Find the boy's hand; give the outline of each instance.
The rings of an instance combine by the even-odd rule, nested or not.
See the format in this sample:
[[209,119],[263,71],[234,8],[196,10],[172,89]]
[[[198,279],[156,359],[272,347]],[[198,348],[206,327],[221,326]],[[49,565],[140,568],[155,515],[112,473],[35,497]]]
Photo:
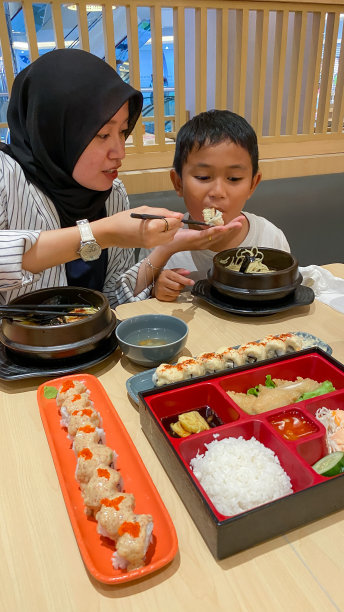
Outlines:
[[232,231],[240,229],[245,218],[244,216],[240,215],[224,226],[214,226],[204,230],[182,229],[176,233],[170,246],[172,251],[174,252],[200,250],[210,249],[216,251],[219,245],[219,250],[223,250],[221,244]]
[[187,269],[180,268],[174,269],[166,269],[161,272],[155,284],[153,292],[154,297],[161,301],[172,301],[176,300],[182,290],[187,286],[194,286],[194,281],[185,277],[190,273]]

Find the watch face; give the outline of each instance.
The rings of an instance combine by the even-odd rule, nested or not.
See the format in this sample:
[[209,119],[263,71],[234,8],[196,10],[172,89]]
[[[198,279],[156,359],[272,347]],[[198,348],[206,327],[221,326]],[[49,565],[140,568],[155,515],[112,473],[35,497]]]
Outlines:
[[80,256],[83,260],[84,261],[91,261],[95,260],[99,258],[101,254],[101,248],[98,244],[98,243],[94,241],[95,242],[90,242],[85,244],[81,246],[79,252]]

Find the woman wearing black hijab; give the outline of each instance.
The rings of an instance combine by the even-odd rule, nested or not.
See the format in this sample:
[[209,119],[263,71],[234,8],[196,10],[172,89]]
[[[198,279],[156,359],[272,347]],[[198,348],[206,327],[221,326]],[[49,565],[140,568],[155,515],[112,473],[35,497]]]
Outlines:
[[[125,189],[116,176],[125,154],[125,140],[133,129],[142,109],[142,94],[124,82],[107,63],[86,51],[61,49],[47,53],[18,74],[14,82],[8,110],[10,145],[0,145],[0,302],[7,302],[18,295],[45,287],[70,284],[102,290],[114,306],[131,298],[135,288],[136,300],[149,296],[147,287],[153,271],[146,265],[145,280],[133,273],[131,292],[126,291],[131,278],[122,283],[120,276],[134,264],[133,247],[151,247],[170,241],[181,224],[181,214],[154,208],[155,213],[165,216],[167,220],[142,221],[131,218]],[[139,212],[150,212],[150,207],[140,207]]]

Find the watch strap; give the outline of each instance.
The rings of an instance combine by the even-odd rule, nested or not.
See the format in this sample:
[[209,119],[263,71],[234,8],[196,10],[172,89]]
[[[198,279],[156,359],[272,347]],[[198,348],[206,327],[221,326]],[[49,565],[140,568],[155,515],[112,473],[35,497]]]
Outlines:
[[79,229],[81,237],[81,242],[88,242],[94,240],[95,240],[89,221],[86,219],[82,219],[84,220],[78,220],[76,223]]

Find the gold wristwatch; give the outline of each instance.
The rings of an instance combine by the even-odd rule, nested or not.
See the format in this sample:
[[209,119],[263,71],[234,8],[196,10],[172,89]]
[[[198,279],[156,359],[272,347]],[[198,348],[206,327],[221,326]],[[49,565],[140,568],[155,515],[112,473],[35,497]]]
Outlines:
[[100,256],[102,250],[100,246],[96,241],[93,234],[88,219],[83,219],[76,222],[79,229],[81,238],[80,247],[77,252],[80,256],[83,261],[92,261],[97,260]]

